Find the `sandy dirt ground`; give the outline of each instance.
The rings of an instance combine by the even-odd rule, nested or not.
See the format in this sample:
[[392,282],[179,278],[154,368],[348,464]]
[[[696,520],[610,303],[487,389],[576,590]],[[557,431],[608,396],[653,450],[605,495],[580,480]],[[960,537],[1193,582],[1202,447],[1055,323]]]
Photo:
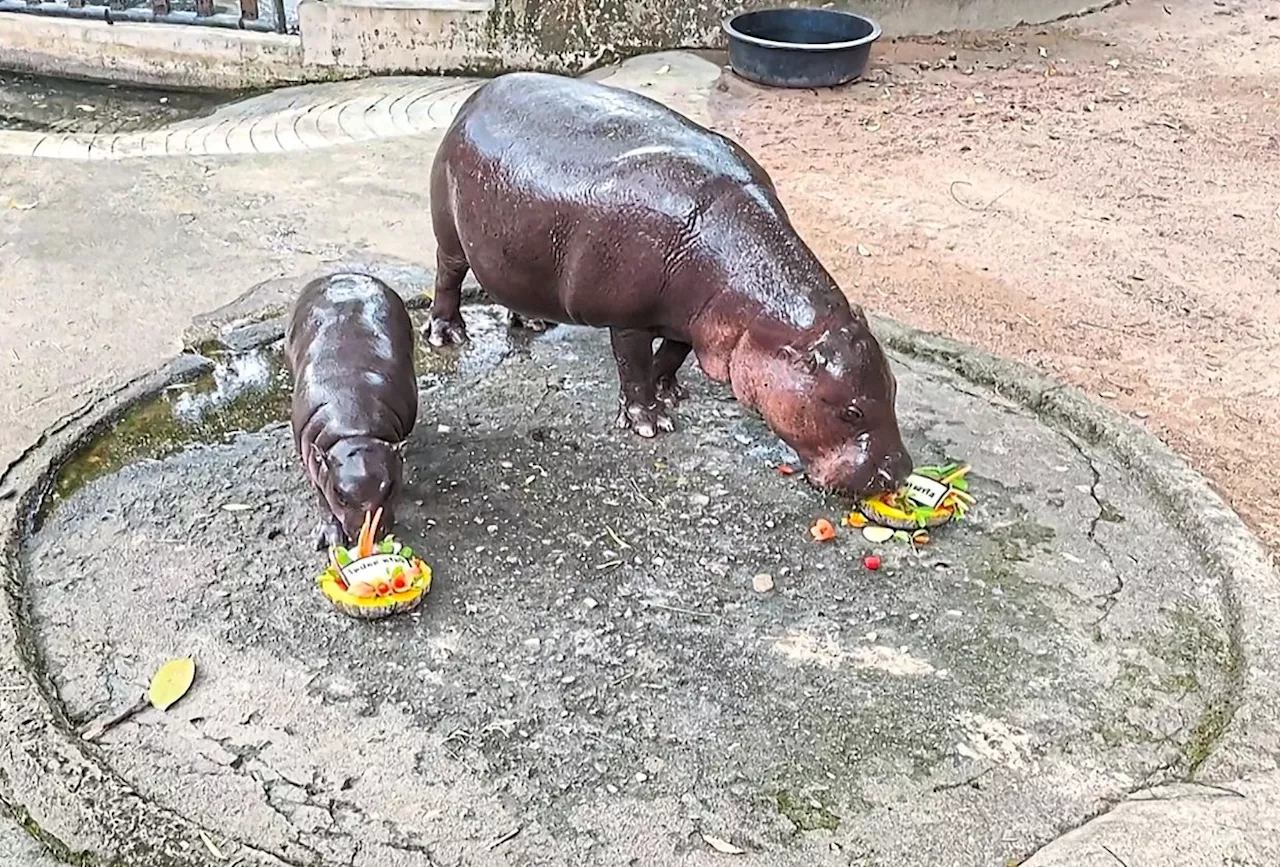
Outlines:
[[718,127],[743,143],[771,171],[799,228],[850,295],[870,308],[1028,362],[1133,414],[1206,473],[1274,550],[1280,543],[1280,266],[1280,3],[1206,2],[1134,2],[1074,22],[997,34],[898,42],[878,50],[868,84],[823,93],[766,91],[733,79],[722,83],[711,107]]

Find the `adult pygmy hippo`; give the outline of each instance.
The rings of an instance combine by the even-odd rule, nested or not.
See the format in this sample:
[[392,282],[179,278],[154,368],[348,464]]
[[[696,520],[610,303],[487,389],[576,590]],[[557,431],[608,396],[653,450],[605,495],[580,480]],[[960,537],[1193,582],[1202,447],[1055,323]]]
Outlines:
[[684,395],[675,376],[691,349],[709,377],[730,384],[737,399],[760,415],[803,458],[810,481],[819,487],[858,496],[898,487],[912,468],[895,416],[896,381],[861,309],[852,308],[836,283],[796,233],[766,172],[738,145],[648,98],[593,82],[535,73],[514,73],[487,82],[466,101],[443,138],[431,173],[431,209],[438,246],[435,293],[427,335],[433,346],[466,341],[459,289],[469,267],[487,293],[521,317],[609,328],[621,384],[619,424],[647,437],[674,428],[666,411]]
[[319,493],[326,514],[315,531],[318,549],[357,538],[366,512],[383,508],[382,528],[392,527],[394,500],[401,487],[403,446],[416,421],[418,407],[413,326],[402,299],[381,280],[361,274],[339,273],[308,282],[296,302],[286,334],[287,359],[293,376],[292,429],[303,468]]

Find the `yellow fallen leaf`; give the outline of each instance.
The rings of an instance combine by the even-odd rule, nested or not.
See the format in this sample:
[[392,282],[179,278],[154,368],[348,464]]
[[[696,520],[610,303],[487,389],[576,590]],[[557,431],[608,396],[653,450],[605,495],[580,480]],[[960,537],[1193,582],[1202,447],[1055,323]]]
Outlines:
[[745,854],[745,850],[738,847],[722,839],[706,834],[701,834],[702,838],[711,848],[720,853],[730,855],[740,855]]
[[151,705],[161,711],[167,710],[184,696],[192,684],[195,674],[195,664],[192,658],[181,658],[168,661],[158,670],[151,681],[148,695]]

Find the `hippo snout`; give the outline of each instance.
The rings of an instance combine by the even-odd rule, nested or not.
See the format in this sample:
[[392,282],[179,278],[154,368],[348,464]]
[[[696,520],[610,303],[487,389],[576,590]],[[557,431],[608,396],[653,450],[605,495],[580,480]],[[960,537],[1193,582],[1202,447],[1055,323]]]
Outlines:
[[372,503],[354,507],[341,509],[340,520],[345,534],[350,543],[354,544],[359,538],[366,514],[371,514],[381,510],[381,515],[375,536],[379,539],[389,534],[396,520],[392,506],[388,503]]
[[904,445],[897,445],[880,449],[853,447],[820,457],[808,463],[806,473],[810,481],[818,488],[856,498],[862,498],[879,493],[897,490],[903,485],[915,466]]

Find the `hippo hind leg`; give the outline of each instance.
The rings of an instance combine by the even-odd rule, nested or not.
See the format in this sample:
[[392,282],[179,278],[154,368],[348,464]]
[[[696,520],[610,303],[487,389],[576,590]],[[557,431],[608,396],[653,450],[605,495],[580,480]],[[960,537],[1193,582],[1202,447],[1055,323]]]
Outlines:
[[462,283],[470,267],[458,243],[455,249],[447,249],[444,238],[438,238],[440,245],[437,252],[437,267],[434,288],[434,295],[427,323],[423,329],[430,345],[437,347],[464,344],[467,340],[466,327],[460,310]]
[[514,310],[508,310],[508,327],[512,329],[521,329],[536,333],[544,332],[550,328],[553,323],[547,320],[523,317]]
[[657,399],[671,409],[688,396],[688,392],[677,380],[677,373],[692,350],[691,344],[664,338],[654,356],[653,367]]
[[619,411],[615,424],[619,429],[628,428],[643,437],[652,438],[660,431],[673,431],[675,426],[657,399],[654,373],[653,332],[646,330],[613,328],[610,332],[613,351],[618,368],[620,384]]

